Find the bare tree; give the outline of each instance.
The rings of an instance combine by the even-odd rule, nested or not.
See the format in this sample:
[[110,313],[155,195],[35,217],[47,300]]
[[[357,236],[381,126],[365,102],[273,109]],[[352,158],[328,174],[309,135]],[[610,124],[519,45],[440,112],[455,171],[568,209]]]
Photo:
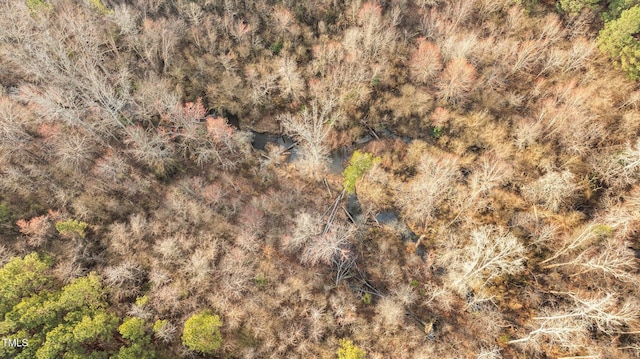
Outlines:
[[294,116],[290,114],[280,115],[278,118],[287,132],[300,142],[300,152],[301,158],[300,165],[302,173],[314,180],[319,180],[326,170],[328,159],[328,149],[324,143],[329,132],[332,106],[329,104],[322,105],[312,101],[310,108],[306,108],[298,115]]
[[178,106],[166,117],[167,126],[162,129],[168,137],[172,139],[178,150],[184,157],[194,161],[201,166],[211,163],[219,165],[225,169],[234,168],[238,161],[242,158],[241,153],[242,144],[246,141],[242,133],[237,133],[236,129],[229,125],[223,117],[206,116],[206,111],[200,99],[193,103],[189,102]]
[[442,263],[447,263],[451,286],[462,295],[466,295],[470,288],[479,291],[493,280],[504,275],[512,275],[522,271],[526,252],[524,247],[515,236],[501,228],[490,226],[484,226],[472,231],[469,243],[445,256]]
[[8,161],[22,161],[35,158],[34,154],[30,150],[30,146],[33,138],[29,133],[23,119],[27,112],[23,107],[13,101],[7,96],[2,96],[0,99],[0,156]]
[[124,142],[130,145],[128,152],[137,160],[160,173],[164,173],[173,166],[174,160],[172,157],[174,153],[172,145],[166,137],[154,130],[146,130],[139,126],[133,126],[126,129],[126,136]]
[[113,20],[118,27],[121,35],[132,35],[136,33],[138,29],[136,23],[138,19],[138,13],[131,7],[125,4],[121,4],[114,8],[114,13]]
[[447,63],[439,84],[439,97],[448,102],[455,103],[463,99],[473,88],[475,84],[477,75],[475,67],[463,59],[456,58]]
[[322,233],[322,223],[320,219],[307,212],[303,212],[297,215],[293,234],[286,239],[283,244],[285,248],[285,250],[294,252],[299,250],[304,247],[309,240]]
[[637,176],[640,171],[640,139],[634,143],[629,143],[621,149],[615,149],[611,151],[606,151],[600,155],[596,155],[592,162],[594,168],[598,173],[603,181],[610,186],[616,189],[623,188],[628,185],[637,183]]
[[553,319],[542,320],[525,337],[509,341],[508,344],[512,344],[525,345],[531,349],[539,351],[545,343],[552,345],[557,345],[570,350],[581,349],[588,338],[587,333],[588,323],[578,317],[567,317],[561,312],[557,313],[550,313]]
[[286,32],[290,31],[290,27],[296,22],[295,16],[285,7],[278,6],[274,8],[274,9],[271,15],[275,23],[274,27],[277,33],[282,37]]
[[362,5],[357,14],[357,23],[358,27],[353,27],[345,31],[343,44],[348,51],[366,63],[370,63],[375,61],[384,62],[385,57],[394,52],[396,34],[393,24],[388,22],[383,19],[381,6],[368,2]]
[[179,36],[184,30],[183,24],[179,21],[170,21],[163,18],[155,21],[147,17],[143,22],[141,36],[135,37],[138,41],[134,44],[134,48],[141,58],[147,61],[152,68],[159,72],[166,72],[173,61],[173,55]]
[[34,217],[29,220],[20,219],[16,223],[21,233],[26,236],[27,243],[31,246],[38,247],[44,243],[48,239],[52,237],[54,232],[53,224],[47,214],[42,216]]
[[596,44],[593,42],[581,37],[573,41],[572,40],[572,45],[562,69],[563,72],[566,73],[573,71],[579,70],[585,67],[592,56],[596,50]]
[[474,211],[483,206],[482,197],[487,195],[493,188],[505,184],[511,179],[513,172],[512,168],[508,164],[494,156],[489,155],[481,158],[469,180],[470,193],[464,192],[464,199],[459,199],[459,204],[460,210],[456,217],[450,223],[454,222],[466,211]]
[[[289,62],[282,58],[280,70],[276,70],[272,64],[259,63],[245,67],[245,77],[250,88],[249,95],[251,103],[262,108],[269,108],[271,105],[273,93],[278,87],[288,96],[292,95],[293,91],[297,91],[300,84],[301,79],[296,71],[295,61],[292,60]],[[280,74],[281,80],[278,85],[278,73],[283,71],[286,73]]]
[[629,248],[629,244],[621,243],[609,243],[603,248],[596,246],[587,248],[570,260],[560,263],[556,263],[544,266],[543,268],[569,267],[573,268],[570,277],[580,276],[586,274],[595,273],[599,273],[606,277],[611,277],[621,281],[634,283],[638,283],[638,276],[633,273],[637,268],[637,261],[634,251]]
[[376,320],[380,325],[382,330],[388,332],[395,332],[404,323],[405,315],[405,309],[401,304],[390,297],[384,297],[377,303],[376,308],[377,317]]
[[116,297],[121,299],[127,297],[133,296],[139,293],[140,287],[145,275],[144,269],[137,263],[128,261],[119,264],[119,265],[107,267],[104,271],[105,282],[110,286],[116,289],[115,290]]
[[557,212],[563,207],[568,205],[580,188],[575,181],[575,176],[569,171],[564,171],[560,172],[549,172],[531,184],[527,185],[522,190],[524,197],[535,204],[541,204],[551,211]]
[[433,43],[429,42],[423,37],[417,39],[417,49],[414,50],[409,65],[413,77],[420,82],[427,83],[434,79],[440,70],[442,70],[442,58],[439,47]]
[[85,171],[93,162],[95,156],[98,151],[90,137],[85,134],[74,131],[60,136],[64,136],[64,139],[61,138],[56,141],[56,149],[55,154],[58,165],[65,170],[79,173]]
[[161,325],[157,329],[154,325],[154,336],[166,343],[173,341],[176,337],[177,329],[175,325],[168,321],[163,321]]
[[455,182],[459,175],[457,160],[455,157],[447,156],[440,158],[430,155],[424,155],[417,168],[418,173],[412,180],[402,184],[397,189],[396,200],[405,217],[414,223],[421,226],[426,227],[431,220],[440,202],[453,192]]
[[501,352],[500,354],[501,349],[499,347],[495,346],[494,347],[486,348],[482,348],[481,350],[476,357],[476,359],[501,359],[502,357]]
[[520,339],[512,340],[508,344],[526,343],[531,342],[538,346],[547,341],[551,344],[555,344],[570,349],[578,349],[585,346],[589,328],[594,328],[600,332],[611,335],[623,327],[636,322],[640,311],[638,304],[632,300],[621,301],[618,295],[611,293],[584,298],[570,292],[555,292],[553,293],[568,297],[573,303],[562,310],[557,310],[541,313],[543,314],[532,319],[539,323],[528,335]]
[[556,250],[552,256],[539,263],[541,264],[545,264],[554,260],[564,255],[569,254],[579,249],[588,247],[597,240],[608,237],[613,229],[612,227],[598,223],[591,223],[581,229],[578,235],[566,241],[560,249]]
[[327,233],[313,237],[305,246],[300,257],[301,262],[313,265],[320,263],[331,264],[334,259],[341,261],[340,256],[346,256],[347,259],[350,254],[348,251],[348,245],[356,230],[351,226],[344,226],[334,224]]
[[300,75],[295,60],[290,57],[283,57],[279,63],[279,68],[278,72],[280,76],[279,86],[282,93],[285,97],[291,97],[295,100],[297,100],[304,95],[304,88],[305,84],[303,79]]
[[139,86],[133,93],[134,100],[133,111],[136,117],[142,121],[168,114],[174,111],[178,107],[180,102],[179,95],[171,89],[171,82],[167,78],[158,76],[152,73],[149,76],[139,80]]
[[472,63],[474,62],[473,57],[474,53],[479,46],[478,35],[474,32],[465,32],[461,33],[457,33],[447,37],[443,41],[441,47],[444,60],[449,61],[453,59],[464,59]]
[[191,286],[196,287],[203,285],[208,278],[209,280],[213,270],[213,262],[216,258],[217,252],[215,249],[212,251],[208,251],[204,249],[196,249],[192,255],[187,260],[184,264],[182,270],[188,277]]

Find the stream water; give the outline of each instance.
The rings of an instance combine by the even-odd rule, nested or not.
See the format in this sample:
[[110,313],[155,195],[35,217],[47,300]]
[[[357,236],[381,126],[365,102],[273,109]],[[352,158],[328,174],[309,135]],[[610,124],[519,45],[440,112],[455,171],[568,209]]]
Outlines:
[[[252,145],[255,149],[265,151],[268,144],[273,144],[283,148],[288,148],[290,154],[286,162],[294,162],[299,158],[299,154],[296,143],[292,138],[286,135],[280,135],[268,133],[262,133],[251,131],[253,135]],[[328,168],[330,173],[337,174],[342,174],[345,168],[346,162],[350,159],[353,149],[345,147],[331,152],[329,155],[329,159]]]
[[[296,143],[292,138],[286,135],[282,135],[267,133],[262,133],[251,131],[253,135],[252,145],[256,150],[265,151],[268,144],[272,144],[287,149],[290,154],[286,162],[294,162],[299,159],[299,154]],[[354,147],[345,147],[331,152],[329,156],[329,161],[328,168],[330,173],[337,174],[342,174],[354,150],[363,146],[374,138],[369,134],[357,140]],[[401,235],[404,242],[410,241],[417,242],[418,237],[405,223],[400,220],[397,212],[393,211],[384,211],[376,214],[375,219],[379,225],[390,227]],[[365,220],[363,215],[361,206],[356,195],[349,195],[347,198],[347,210],[357,224],[362,224]],[[398,138],[398,136],[384,129],[380,134],[382,137],[393,138]],[[416,254],[420,255],[424,260],[424,248],[421,244],[416,250]],[[413,140],[408,137],[403,137],[402,140],[408,143]]]

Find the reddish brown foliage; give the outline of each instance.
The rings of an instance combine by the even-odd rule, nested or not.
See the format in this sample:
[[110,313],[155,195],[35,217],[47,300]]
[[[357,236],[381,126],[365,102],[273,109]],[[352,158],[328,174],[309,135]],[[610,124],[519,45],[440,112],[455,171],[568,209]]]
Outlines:
[[440,97],[449,102],[456,102],[463,98],[466,94],[473,89],[477,76],[475,67],[462,58],[457,58],[450,61],[445,68],[440,84]]
[[51,222],[47,215],[35,217],[29,220],[21,219],[16,222],[16,224],[19,228],[20,232],[26,236],[28,244],[35,247],[40,246],[50,236],[53,227]]
[[227,123],[226,119],[220,117],[216,117],[210,116],[206,118],[207,133],[215,140],[213,141],[219,142],[226,138],[232,136],[235,131],[235,129]]
[[421,82],[426,83],[432,80],[442,68],[442,56],[439,47],[435,44],[426,40],[423,36],[417,39],[417,48],[413,52],[409,65],[412,77]]

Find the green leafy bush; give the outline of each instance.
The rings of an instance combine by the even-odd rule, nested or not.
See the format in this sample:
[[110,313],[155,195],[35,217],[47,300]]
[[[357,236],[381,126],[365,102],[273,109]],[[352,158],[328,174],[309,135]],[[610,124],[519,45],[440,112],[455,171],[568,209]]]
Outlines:
[[283,47],[283,43],[280,41],[276,41],[278,42],[275,42],[270,45],[270,49],[273,55],[279,55]]
[[222,340],[220,329],[219,329],[222,324],[221,319],[216,315],[212,315],[208,310],[199,314],[194,315],[185,322],[182,338],[183,344],[191,350],[207,354],[210,354],[214,352],[221,346]]
[[356,150],[353,154],[347,167],[343,173],[345,191],[350,194],[355,193],[355,186],[357,181],[376,163],[381,161],[380,157],[375,157],[371,154],[362,152]]
[[362,349],[358,347],[350,340],[344,339],[340,339],[340,346],[338,350],[337,349],[337,354],[339,359],[364,359],[367,353]]
[[145,325],[144,320],[139,318],[133,317],[127,319],[119,326],[118,330],[124,339],[139,340],[145,337]]
[[77,235],[81,237],[81,238],[85,238],[86,235],[85,230],[88,226],[88,224],[84,222],[79,221],[72,219],[67,220],[59,222],[55,225],[56,229],[61,235],[66,236],[70,236]]
[[433,126],[435,127],[431,127],[429,132],[430,136],[434,138],[434,139],[438,139],[443,135],[444,131],[444,127],[442,126]]
[[363,303],[366,305],[371,305],[372,303],[372,295],[369,293],[365,293],[362,298]]
[[89,0],[89,1],[91,4],[100,14],[107,15],[112,13],[112,11],[107,8],[106,7],[101,1],[102,0]]
[[167,325],[168,321],[167,320],[163,320],[157,319],[159,320],[156,320],[153,326],[153,329],[154,333],[158,333],[163,330],[163,328]]

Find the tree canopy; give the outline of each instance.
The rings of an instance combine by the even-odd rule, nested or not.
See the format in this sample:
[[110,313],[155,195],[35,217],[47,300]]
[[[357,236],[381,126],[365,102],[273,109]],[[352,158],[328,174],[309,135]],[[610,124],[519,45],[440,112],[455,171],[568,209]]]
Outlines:
[[[4,338],[27,340],[28,345],[19,348],[7,346],[0,347],[0,357],[27,358],[106,358],[115,356],[119,358],[136,358],[153,357],[149,337],[145,332],[145,321],[138,318],[129,318],[120,325],[120,318],[108,309],[109,304],[106,300],[106,291],[97,275],[93,273],[75,279],[62,288],[49,273],[53,261],[46,257],[42,258],[35,252],[22,258],[16,256],[0,269],[0,336]],[[125,345],[118,338],[119,334],[124,339]]]
[[640,78],[640,43],[637,38],[640,33],[640,6],[635,6],[622,12],[619,19],[608,22],[600,33],[599,40],[600,49],[612,59],[615,66],[621,69],[626,73],[628,77],[635,80]]

